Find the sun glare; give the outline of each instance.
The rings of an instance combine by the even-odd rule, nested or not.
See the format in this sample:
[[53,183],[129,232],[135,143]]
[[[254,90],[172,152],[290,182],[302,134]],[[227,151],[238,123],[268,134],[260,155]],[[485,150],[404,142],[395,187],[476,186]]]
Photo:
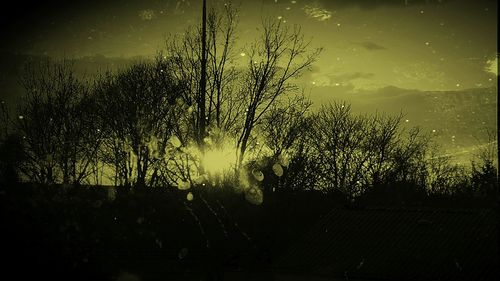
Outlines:
[[213,175],[222,175],[226,172],[230,170],[233,166],[235,162],[235,155],[234,150],[221,148],[222,149],[217,149],[209,150],[205,151],[204,155],[202,158],[202,164],[204,169],[208,174]]

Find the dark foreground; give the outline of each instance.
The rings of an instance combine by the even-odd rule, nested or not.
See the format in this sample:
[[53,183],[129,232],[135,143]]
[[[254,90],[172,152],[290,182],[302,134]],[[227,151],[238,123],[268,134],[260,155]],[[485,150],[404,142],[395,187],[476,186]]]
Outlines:
[[469,199],[467,204],[446,199],[401,205],[366,202],[354,206],[334,197],[326,197],[318,193],[273,193],[265,195],[264,204],[257,207],[246,202],[243,195],[226,192],[195,192],[195,201],[185,202],[185,193],[164,189],[136,191],[118,190],[115,199],[106,188],[20,185],[2,188],[0,198],[2,274],[9,277],[1,280],[128,280],[402,280],[496,280],[498,259],[497,228],[498,218],[494,202]]

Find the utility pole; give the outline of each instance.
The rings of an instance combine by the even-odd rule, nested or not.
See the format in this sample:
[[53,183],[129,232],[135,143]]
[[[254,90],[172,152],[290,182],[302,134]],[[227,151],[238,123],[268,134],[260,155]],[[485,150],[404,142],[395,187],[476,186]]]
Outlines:
[[203,0],[202,23],[202,39],[201,62],[201,76],[199,94],[199,100],[198,133],[198,144],[202,149],[204,140],[206,128],[206,114],[205,110],[206,104],[206,88],[207,56],[206,47],[207,43],[206,32],[206,24],[207,20],[206,15],[206,0]]

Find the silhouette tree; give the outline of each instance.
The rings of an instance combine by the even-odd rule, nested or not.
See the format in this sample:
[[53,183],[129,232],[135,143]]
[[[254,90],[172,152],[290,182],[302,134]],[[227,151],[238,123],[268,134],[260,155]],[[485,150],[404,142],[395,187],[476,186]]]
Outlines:
[[[173,36],[166,43],[164,58],[169,60],[173,65],[173,73],[176,78],[186,84],[182,95],[182,103],[190,107],[186,122],[182,129],[185,141],[195,140],[199,146],[207,134],[206,128],[212,129],[217,128],[229,131],[234,127],[238,111],[235,107],[235,100],[232,89],[235,85],[234,45],[237,11],[229,4],[225,4],[222,12],[212,7],[207,15],[205,15],[206,6],[204,6],[202,28],[188,28],[183,37]],[[205,131],[202,138],[200,135],[200,131]]]
[[344,193],[351,200],[362,191],[361,183],[364,165],[368,161],[368,157],[364,150],[367,141],[365,129],[368,121],[360,116],[351,116],[351,110],[349,105],[345,103],[335,103],[322,107],[315,118],[313,130],[314,135],[311,139],[314,149],[321,167],[319,173],[323,180],[320,184],[322,189],[331,190],[338,190]]
[[202,15],[202,28],[201,61],[201,68],[200,87],[198,95],[199,112],[197,118],[199,126],[199,129],[197,133],[197,142],[200,147],[203,147],[203,142],[205,137],[206,131],[206,101],[207,67],[207,13],[206,0],[203,0]]
[[495,158],[498,154],[498,149],[496,137],[493,132],[488,132],[489,138],[489,142],[485,145],[482,146],[473,158],[471,162],[471,188],[474,195],[492,198],[498,193],[498,159]]
[[266,149],[265,156],[265,161],[266,167],[261,167],[266,170],[266,179],[263,184],[265,189],[280,189],[284,190],[305,189],[315,185],[310,181],[309,173],[315,170],[310,167],[313,163],[308,161],[308,152],[309,146],[306,139],[311,122],[308,113],[312,102],[301,94],[296,96],[290,97],[286,100],[276,102],[263,117],[259,129],[260,134]]
[[[235,148],[237,171],[241,168],[248,148],[254,138],[252,131],[259,123],[268,109],[282,97],[298,90],[293,81],[312,65],[321,50],[309,51],[309,42],[304,39],[299,27],[288,27],[280,22],[264,21],[262,35],[248,49],[242,58],[247,60],[243,69],[238,68],[234,58],[236,18],[237,12],[230,4],[225,4],[221,15],[215,8],[211,10],[207,17],[206,49],[207,53],[206,102],[200,105],[201,99],[194,94],[200,92],[203,71],[204,67],[200,65],[203,57],[203,29],[189,29],[181,39],[167,41],[166,57],[170,58],[176,67],[175,75],[187,84],[187,92],[183,93],[183,102],[192,107],[189,125],[184,131],[191,132],[198,132],[203,124],[199,115],[203,108],[207,109],[204,116],[207,132],[205,136],[211,139],[217,136],[233,139]],[[196,135],[183,134],[190,139],[197,139]]]
[[399,186],[405,186],[408,192],[416,192],[424,195],[429,192],[440,192],[444,190],[448,192],[464,181],[460,178],[461,170],[456,166],[450,164],[449,159],[436,154],[437,150],[433,147],[429,137],[422,134],[418,128],[413,128],[406,132],[401,127],[402,114],[391,116],[381,114],[363,115],[352,115],[350,106],[345,103],[335,103],[322,107],[313,118],[314,122],[307,142],[311,147],[310,153],[317,159],[318,165],[317,171],[318,175],[317,188],[330,192],[340,191],[351,201],[360,195],[371,189],[389,195],[396,190],[390,189]]
[[262,119],[261,134],[266,146],[271,152],[271,157],[276,158],[294,148],[298,139],[300,139],[302,135],[306,133],[305,129],[307,121],[307,114],[312,104],[310,100],[303,96],[300,95],[291,97],[283,101],[278,101],[272,105]]
[[102,158],[104,162],[115,168],[115,185],[131,185],[142,186],[155,184],[157,180],[159,167],[161,160],[165,155],[165,149],[173,130],[175,103],[183,86],[171,75],[171,64],[159,58],[153,63],[142,62],[134,64],[114,75],[109,73],[101,77],[94,90],[98,104],[102,127],[100,130],[104,133],[102,152]]
[[312,66],[320,53],[321,48],[309,53],[309,41],[305,40],[298,25],[291,28],[278,21],[267,20],[263,22],[262,36],[251,45],[248,54],[247,70],[243,73],[243,100],[245,107],[245,116],[243,126],[238,134],[237,145],[238,160],[237,169],[242,167],[244,159],[254,127],[259,123],[269,108],[282,97],[298,90],[298,86],[292,82]]
[[53,61],[46,59],[37,63],[33,62],[27,62],[21,77],[21,82],[25,90],[24,102],[19,107],[19,115],[15,123],[16,130],[22,137],[26,153],[26,159],[23,170],[30,179],[36,181],[44,183],[79,183],[88,176],[90,159],[89,147],[95,147],[95,128],[92,123],[92,114],[88,105],[89,97],[88,86],[76,77],[73,68],[73,62],[67,60]]

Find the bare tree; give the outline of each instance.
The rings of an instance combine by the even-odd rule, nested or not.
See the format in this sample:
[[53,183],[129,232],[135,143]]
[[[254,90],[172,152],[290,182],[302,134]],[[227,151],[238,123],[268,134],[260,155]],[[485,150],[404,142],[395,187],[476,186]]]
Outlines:
[[283,96],[298,90],[298,86],[293,83],[295,78],[299,77],[312,66],[320,53],[321,48],[309,53],[309,41],[305,40],[298,26],[290,27],[285,25],[280,21],[272,21],[270,20],[263,23],[263,28],[261,37],[250,47],[247,68],[243,78],[243,88],[240,90],[244,93],[245,115],[245,119],[237,140],[237,148],[238,158],[237,169],[241,168],[253,129],[271,106]]
[[409,184],[415,186],[426,187],[426,166],[425,164],[428,158],[428,153],[431,145],[429,136],[422,133],[422,132],[417,126],[408,131],[406,136],[401,136],[400,141],[391,154],[391,168],[389,171],[385,181],[386,184],[393,183],[400,183]]
[[309,138],[313,123],[313,118],[307,113],[312,102],[300,94],[299,96],[291,97],[285,102],[280,102],[272,106],[263,119],[262,124],[258,127],[264,143],[268,150],[266,157],[266,179],[263,183],[264,189],[271,190],[311,190],[315,188],[318,180],[318,164],[317,158],[313,151]]
[[114,75],[108,74],[101,78],[94,91],[98,99],[100,116],[104,127],[100,129],[107,135],[104,141],[103,155],[106,162],[115,168],[115,184],[144,186],[155,182],[158,175],[159,164],[164,155],[168,140],[173,130],[175,104],[182,87],[171,74],[171,64],[160,59],[153,63],[137,63]]
[[406,137],[400,125],[404,114],[389,116],[383,114],[363,115],[353,115],[349,105],[345,103],[335,103],[322,107],[314,117],[314,124],[309,142],[313,149],[313,154],[318,158],[320,176],[319,187],[327,192],[337,190],[342,192],[351,200],[373,187],[379,187],[403,183],[425,187],[428,179],[429,144],[429,139],[421,134],[418,128],[411,129]]
[[493,198],[498,191],[499,182],[498,179],[498,145],[497,136],[494,131],[487,131],[488,137],[488,143],[484,144],[478,148],[478,152],[473,157],[471,161],[471,188],[475,196],[485,196]]
[[[199,63],[203,62],[204,38],[204,29],[189,29],[181,39],[168,41],[166,56],[171,59],[176,66],[176,74],[179,80],[186,81],[188,91],[183,94],[183,102],[193,107],[191,119],[191,132],[198,132],[203,125],[210,129],[222,130],[225,134],[235,138],[235,144],[237,151],[238,167],[242,164],[252,136],[252,131],[269,108],[285,94],[297,91],[298,87],[293,83],[293,79],[297,78],[312,65],[321,50],[309,51],[309,42],[304,39],[299,27],[288,27],[279,21],[275,22],[270,20],[263,23],[263,34],[249,49],[249,59],[244,71],[238,71],[234,59],[234,48],[236,21],[236,10],[229,4],[225,4],[222,15],[218,13],[216,9],[212,9],[207,17],[207,42],[206,47],[207,55],[206,99],[202,106],[201,99],[193,93],[199,93],[203,87],[200,83],[204,67]],[[201,123],[200,114],[206,108],[204,119],[206,123]]]
[[[313,190],[318,189],[320,181],[322,180],[320,171],[321,165],[315,152],[313,147],[311,145],[310,134],[307,133],[300,136],[296,141],[295,147],[288,157],[288,165],[284,174],[280,180],[280,184],[279,187],[291,190]],[[312,129],[312,120],[310,117],[307,123],[302,129],[307,132]]]
[[20,106],[16,126],[25,143],[27,160],[23,169],[31,180],[47,183],[59,182],[66,183],[80,183],[88,174],[88,164],[90,160],[88,152],[88,144],[95,142],[89,109],[85,104],[88,96],[88,87],[74,75],[73,62],[66,60],[55,62],[47,59],[37,63],[33,62],[27,63],[21,77],[21,82],[25,90],[24,102]]
[[206,101],[207,67],[207,29],[206,0],[203,0],[202,15],[202,28],[201,35],[202,39],[201,48],[201,71],[200,84],[198,94],[198,101],[199,109],[197,118],[197,122],[199,125],[196,139],[199,146],[203,148],[203,141],[205,137],[206,131]]
[[202,28],[189,28],[182,37],[175,36],[166,42],[165,58],[172,62],[175,67],[174,75],[179,81],[183,81],[186,86],[182,96],[182,102],[190,108],[187,122],[182,130],[188,132],[186,142],[193,138],[200,146],[207,133],[207,128],[218,128],[229,132],[235,125],[235,120],[237,116],[237,100],[232,93],[236,76],[234,61],[234,46],[237,11],[229,4],[225,4],[221,12],[213,6],[202,22]]
[[345,103],[335,103],[325,106],[323,106],[315,118],[315,123],[312,131],[314,135],[310,138],[321,167],[319,172],[323,180],[321,188],[328,190],[338,190],[342,192],[352,199],[363,190],[360,184],[362,177],[363,165],[369,158],[363,150],[366,140],[365,131],[367,120],[359,116],[351,116],[351,110],[349,105]]
[[294,147],[302,136],[307,133],[305,129],[307,126],[307,114],[312,102],[302,95],[296,96],[290,97],[285,101],[278,101],[268,110],[267,114],[263,117],[260,131],[266,145],[271,151],[272,157],[277,157],[283,153],[287,152]]
[[362,184],[366,186],[377,186],[386,184],[387,177],[390,170],[394,168],[391,159],[395,150],[400,143],[401,139],[401,121],[404,115],[402,113],[393,116],[377,113],[376,114],[363,116],[366,120],[365,129],[365,136],[367,139],[364,143],[363,149],[366,156],[366,161],[361,164],[365,166],[362,175]]

